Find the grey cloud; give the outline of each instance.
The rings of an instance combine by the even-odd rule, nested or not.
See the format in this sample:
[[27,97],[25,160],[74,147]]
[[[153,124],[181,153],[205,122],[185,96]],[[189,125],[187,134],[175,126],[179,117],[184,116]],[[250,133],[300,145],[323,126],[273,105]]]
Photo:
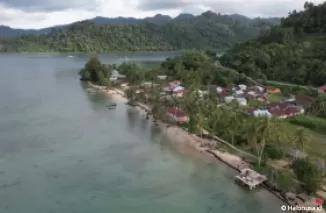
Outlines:
[[197,14],[199,14],[205,12],[205,10],[204,9],[199,7],[195,5],[191,5],[189,6],[183,7],[181,11],[181,13]]
[[[46,17],[46,15],[44,14],[34,14],[28,15],[24,14],[20,14],[19,17],[20,18],[25,21],[41,21],[45,19]],[[0,13],[0,19],[1,23],[6,23],[17,19],[17,16],[15,14],[9,13],[5,11],[2,11],[2,13]]]
[[[185,8],[191,8],[191,11],[201,11],[200,5],[204,6],[215,12],[224,13],[236,13],[245,15],[250,17],[263,16],[285,16],[291,11],[295,9],[299,10],[304,8],[303,7],[305,0],[266,0],[259,1],[257,0],[232,0],[234,1],[226,0],[217,0],[213,1],[197,0],[199,1],[193,0],[140,0],[138,5],[138,9],[146,11],[151,10],[174,9],[179,9],[185,12]],[[314,3],[322,3],[322,0],[313,0]]]
[[182,0],[140,0],[138,5],[138,9],[146,11],[153,10],[157,10],[174,9],[178,9],[186,5],[184,3]]
[[37,11],[58,11],[68,9],[95,9],[97,5],[95,0],[42,0],[0,0],[0,4],[2,4],[9,8],[20,9],[26,11],[34,12]]
[[268,17],[274,16],[278,17],[287,15],[288,13],[289,12],[295,9],[302,9],[303,7],[303,2],[301,2],[297,0],[284,0],[283,2],[267,1],[263,3],[254,3],[250,4],[243,2],[244,3],[228,2],[227,0],[223,0],[221,1],[212,3],[208,5],[213,11],[224,13],[236,13],[246,15],[250,17],[265,16],[270,16]]

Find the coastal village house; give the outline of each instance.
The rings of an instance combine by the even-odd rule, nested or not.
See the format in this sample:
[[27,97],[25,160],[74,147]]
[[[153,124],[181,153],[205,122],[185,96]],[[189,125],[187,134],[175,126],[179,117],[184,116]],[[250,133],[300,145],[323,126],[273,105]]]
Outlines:
[[227,103],[236,102],[241,106],[246,106],[249,99],[250,100],[257,100],[263,102],[267,102],[268,100],[268,94],[263,90],[265,89],[259,86],[250,86],[252,87],[245,85],[241,84],[237,86],[232,86],[230,85],[226,87],[217,86],[216,89],[217,95],[222,102]]
[[176,80],[174,81],[173,81],[164,86],[163,86],[162,90],[166,92],[171,94],[176,97],[182,97],[185,91],[185,89],[182,85],[181,87],[181,82],[177,80]]
[[254,110],[252,114],[254,115],[252,116],[259,117],[272,117],[272,114],[267,110],[261,109],[258,109]]
[[253,107],[245,109],[244,108],[244,113],[248,115],[252,115],[257,117],[264,116],[269,117],[273,117],[283,119],[294,116],[304,113],[304,109],[301,107],[296,106],[291,104],[278,102],[274,102],[267,105],[267,107],[263,109]]
[[247,85],[241,84],[237,86],[239,87],[239,89],[243,91],[247,89]]
[[280,94],[281,92],[282,91],[278,88],[272,87],[267,87],[266,90],[267,93],[274,94]]
[[286,103],[274,102],[275,103],[270,103],[267,108],[268,108],[269,112],[275,117],[280,118],[286,118],[298,115],[298,114],[302,114],[304,111],[304,109],[303,108],[292,105]]
[[118,79],[125,78],[125,75],[121,75],[118,70],[113,70],[110,78],[111,81],[117,81]]
[[308,96],[302,95],[298,95],[294,97],[286,100],[283,102],[287,103],[300,107],[304,109],[308,108],[313,101],[313,98]]
[[167,75],[158,75],[157,78],[161,80],[165,80],[167,77]]
[[241,106],[246,106],[247,104],[247,100],[245,98],[239,97],[237,99],[236,97],[236,102]]
[[156,84],[150,81],[146,81],[142,83],[141,86],[145,88],[148,88],[157,86],[160,84]]
[[171,121],[176,122],[188,122],[189,120],[189,118],[186,113],[175,107],[171,107],[173,108],[168,108],[167,113],[168,116]]
[[319,87],[318,91],[322,93],[326,93],[326,85],[322,85],[324,86]]
[[120,85],[122,88],[126,88],[127,90],[129,83],[126,81],[122,81],[120,84]]

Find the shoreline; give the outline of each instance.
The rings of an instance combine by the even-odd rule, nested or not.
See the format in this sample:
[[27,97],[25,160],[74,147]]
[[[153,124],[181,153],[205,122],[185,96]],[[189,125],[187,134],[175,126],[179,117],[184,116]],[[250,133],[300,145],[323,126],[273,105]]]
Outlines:
[[[192,150],[203,156],[210,157],[214,158],[215,160],[223,163],[229,167],[239,172],[241,169],[251,167],[251,165],[243,160],[237,155],[225,151],[217,149],[219,148],[211,149],[201,145],[202,142],[208,143],[216,140],[203,139],[196,135],[192,134],[181,128],[177,126],[173,126],[167,127],[167,124],[161,121],[156,121],[159,128],[166,131],[167,137],[172,140],[183,146],[187,146],[192,148]],[[119,89],[114,88],[108,89],[103,86],[95,85],[89,82],[88,81],[88,85],[106,94],[106,95],[113,96],[119,99],[124,101],[128,101],[123,91]],[[273,190],[263,183],[261,186],[262,187],[276,197],[285,204],[289,205],[293,205],[280,194],[280,193]],[[133,107],[140,111],[146,113],[146,111],[150,110],[150,107],[146,105],[141,103],[137,103],[137,106]]]
[[[200,153],[215,159],[212,155],[207,152],[206,151],[207,148],[200,147],[200,140],[201,140],[198,136],[191,134],[185,130],[177,126],[171,126],[167,127],[167,124],[161,121],[156,121],[157,125],[160,129],[164,130],[166,134],[169,139],[179,141],[177,142],[181,144],[190,147],[198,153]],[[127,102],[128,100],[125,96],[124,92],[122,90],[115,88],[108,89],[103,86],[95,85],[89,82],[87,84],[93,88],[98,90],[106,95],[115,97],[119,100]],[[145,113],[151,109],[150,107],[144,104],[137,102],[137,105],[132,107],[143,113]]]

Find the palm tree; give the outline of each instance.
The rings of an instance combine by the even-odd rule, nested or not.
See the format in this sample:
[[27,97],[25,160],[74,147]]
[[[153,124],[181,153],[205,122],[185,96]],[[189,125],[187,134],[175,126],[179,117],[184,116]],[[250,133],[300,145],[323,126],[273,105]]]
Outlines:
[[158,90],[154,88],[151,91],[151,97],[150,95],[152,110],[152,112],[154,120],[163,120],[165,116],[166,112],[167,105],[164,99],[163,101]]
[[261,123],[261,132],[262,132],[260,140],[260,149],[258,153],[259,153],[258,158],[258,166],[262,165],[261,164],[261,161],[265,148],[266,143],[269,135],[271,131],[271,120],[270,118],[265,118],[263,121],[262,125]]
[[249,146],[255,149],[257,149],[256,148],[258,141],[259,131],[258,124],[255,120],[251,119],[253,120],[249,121],[246,129],[246,138]]
[[296,148],[297,149],[303,152],[304,152],[306,147],[309,140],[309,138],[307,136],[304,128],[298,128],[296,132],[294,140]]
[[136,96],[135,89],[132,85],[131,87],[126,90],[125,92],[127,99],[129,99],[131,102],[134,101]]
[[229,137],[231,138],[231,144],[234,145],[235,137],[236,135],[239,131],[240,126],[239,117],[236,111],[235,113],[231,114],[231,116],[229,118],[228,123],[228,127],[226,129],[227,132]]
[[253,118],[255,119],[252,119],[246,131],[246,136],[249,146],[253,147],[256,150],[258,159],[258,166],[260,166],[263,155],[268,138],[268,136],[271,132],[271,122],[270,118],[259,119]]

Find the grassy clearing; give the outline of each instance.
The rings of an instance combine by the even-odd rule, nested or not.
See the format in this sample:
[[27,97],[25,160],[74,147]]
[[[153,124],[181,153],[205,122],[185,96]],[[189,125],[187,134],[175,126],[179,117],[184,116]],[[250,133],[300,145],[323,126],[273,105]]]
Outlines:
[[273,102],[279,102],[283,100],[285,98],[280,94],[269,94],[269,96],[268,96],[270,101]]
[[266,104],[260,101],[256,100],[249,100],[247,105],[251,107],[265,107],[266,105]]
[[[326,161],[326,136],[317,132],[313,131],[309,129],[305,128],[307,136],[309,140],[309,142],[306,147],[306,151],[309,155],[310,157],[315,158],[322,158]],[[295,133],[299,127],[303,127],[302,126],[296,125],[289,122],[284,125],[284,131],[289,133],[291,134],[295,134]],[[284,149],[285,148],[292,148],[296,145],[290,143],[285,145]]]
[[303,115],[301,116],[296,116],[290,119],[289,118],[289,122],[295,125],[303,126],[304,127],[313,131],[317,132],[321,134],[326,134],[326,119],[324,119],[311,115]]
[[317,93],[317,89],[315,87],[299,85],[292,84],[288,83],[272,81],[268,81],[267,84],[267,86],[272,86],[280,88],[284,96],[285,95],[291,94],[300,95],[307,95],[309,96],[314,95]]

